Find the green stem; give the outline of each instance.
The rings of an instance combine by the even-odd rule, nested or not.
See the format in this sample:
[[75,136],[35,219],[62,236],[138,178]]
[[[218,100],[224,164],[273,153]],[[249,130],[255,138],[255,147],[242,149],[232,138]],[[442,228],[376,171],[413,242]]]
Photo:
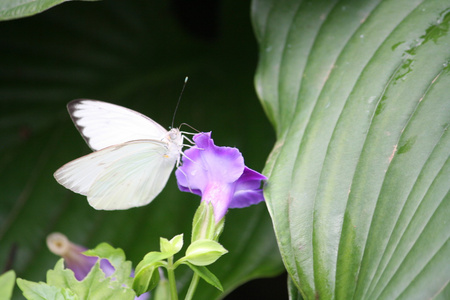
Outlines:
[[199,281],[199,277],[195,272],[192,279],[192,280],[186,295],[185,300],[189,300],[193,299],[193,296],[195,292],[197,285]]
[[178,297],[176,283],[173,265],[173,257],[169,257],[171,258],[168,258],[168,267],[167,265],[168,278],[170,289],[171,300],[178,300]]

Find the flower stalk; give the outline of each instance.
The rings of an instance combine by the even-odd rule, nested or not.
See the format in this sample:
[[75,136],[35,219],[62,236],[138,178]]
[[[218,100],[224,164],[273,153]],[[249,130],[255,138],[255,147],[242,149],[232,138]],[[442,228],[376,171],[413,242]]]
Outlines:
[[174,271],[173,260],[173,256],[167,259],[168,262],[167,267],[168,279],[169,283],[171,300],[178,300],[178,295],[175,277]]

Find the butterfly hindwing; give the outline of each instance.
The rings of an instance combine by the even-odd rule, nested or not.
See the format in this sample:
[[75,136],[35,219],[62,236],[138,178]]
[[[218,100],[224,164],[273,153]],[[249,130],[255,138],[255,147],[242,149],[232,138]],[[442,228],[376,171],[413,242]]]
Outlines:
[[75,192],[86,195],[91,206],[97,209],[109,210],[124,209],[145,205],[152,201],[163,189],[179,156],[169,152],[165,143],[153,140],[139,140],[108,147],[77,159],[63,166],[55,172],[54,176],[59,183]]

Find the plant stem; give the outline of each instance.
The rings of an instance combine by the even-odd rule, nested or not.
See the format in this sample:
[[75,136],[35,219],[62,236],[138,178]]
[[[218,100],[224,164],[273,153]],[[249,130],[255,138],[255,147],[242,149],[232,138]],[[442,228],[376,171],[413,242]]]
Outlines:
[[185,300],[189,300],[193,299],[193,296],[195,292],[197,285],[199,281],[199,277],[195,272],[194,274],[190,284],[189,288],[186,295]]
[[171,258],[168,258],[168,265],[167,267],[168,277],[170,289],[171,300],[178,300],[178,297],[176,283],[173,265],[173,257],[169,257]]

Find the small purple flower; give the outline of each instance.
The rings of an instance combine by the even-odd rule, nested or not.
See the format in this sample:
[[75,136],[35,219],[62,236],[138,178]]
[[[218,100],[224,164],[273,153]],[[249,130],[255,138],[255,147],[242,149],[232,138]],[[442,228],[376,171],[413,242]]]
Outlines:
[[[50,251],[55,254],[62,257],[64,259],[65,267],[72,270],[76,279],[81,282],[88,274],[99,258],[97,257],[84,255],[83,252],[87,251],[88,249],[73,243],[63,234],[56,232],[47,236],[47,245]],[[104,272],[106,277],[110,276],[114,273],[115,269],[108,259],[100,259],[100,269]],[[138,297],[134,299],[145,300],[149,298],[149,293],[145,293]],[[134,271],[132,271],[132,276],[134,275]]]
[[[65,267],[72,270],[77,280],[82,281],[88,274],[93,266],[97,263],[98,257],[84,255],[83,252],[87,251],[88,249],[70,242],[66,236],[60,233],[52,233],[47,238],[47,245],[50,251],[57,255],[61,256],[64,259]],[[106,278],[114,273],[115,269],[107,259],[102,259],[100,262],[100,267],[105,274]]]
[[193,138],[196,145],[184,152],[183,163],[176,171],[177,182],[180,190],[186,192],[190,192],[202,196],[202,201],[211,202],[214,208],[215,219],[217,223],[223,218],[229,208],[241,208],[256,204],[264,200],[263,192],[261,186],[261,182],[267,179],[265,176],[245,166],[243,157],[237,148],[215,146],[211,136],[211,132],[196,134]]

